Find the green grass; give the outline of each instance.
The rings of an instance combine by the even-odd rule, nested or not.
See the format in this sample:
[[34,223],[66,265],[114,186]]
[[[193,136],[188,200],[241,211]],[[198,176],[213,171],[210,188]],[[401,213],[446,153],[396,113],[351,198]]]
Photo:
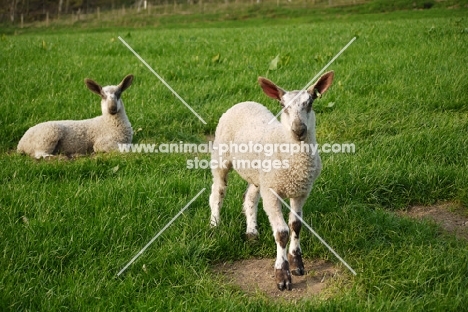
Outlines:
[[[0,153],[0,310],[107,310],[280,311],[329,310],[459,311],[468,305],[467,243],[441,233],[433,224],[396,217],[392,212],[416,204],[430,204],[440,201],[453,201],[468,206],[468,73],[468,23],[465,10],[437,10],[364,14],[314,19],[314,13],[300,20],[277,19],[275,23],[214,22],[158,28],[72,29],[62,28],[47,32],[32,30],[19,35],[3,35],[0,40],[1,76]],[[221,114],[236,102],[255,99],[278,113],[279,107],[262,93],[255,80],[262,74],[287,89],[300,89],[354,36],[359,37],[331,67],[336,73],[334,85],[316,105],[318,143],[355,143],[356,154],[322,154],[324,169],[305,207],[305,219],[359,274],[353,278],[349,273],[349,286],[327,301],[308,299],[294,304],[271,302],[260,296],[248,296],[210,273],[212,263],[256,257],[275,257],[275,246],[265,213],[259,212],[260,243],[252,246],[241,239],[245,227],[240,206],[246,183],[232,173],[220,229],[210,229],[208,200],[211,178],[209,170],[186,170],[186,160],[196,156],[187,154],[103,154],[71,160],[37,161],[14,153],[18,141],[27,128],[44,120],[89,118],[100,114],[99,98],[87,90],[82,80],[87,77],[104,84],[117,84],[128,72],[135,75],[134,85],[122,96],[135,133],[134,143],[203,142],[212,135]],[[201,188],[208,188],[190,207],[120,278],[115,275]],[[162,85],[118,39],[120,35],[208,122],[205,126]],[[328,259],[340,265],[337,259],[308,232],[304,231],[302,245],[306,257]],[[268,71],[270,61],[279,54],[282,60],[277,70]]]

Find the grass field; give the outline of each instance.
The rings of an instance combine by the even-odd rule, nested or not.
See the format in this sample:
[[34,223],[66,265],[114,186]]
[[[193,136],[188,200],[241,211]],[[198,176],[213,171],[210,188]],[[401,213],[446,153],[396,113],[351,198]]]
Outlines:
[[[48,32],[35,30],[16,35],[0,30],[1,94],[0,119],[0,310],[32,311],[78,310],[227,311],[343,311],[462,311],[468,304],[468,243],[441,232],[434,224],[397,217],[394,212],[416,204],[428,205],[446,201],[468,207],[468,24],[467,9],[436,10],[350,15],[302,16],[300,20],[280,18],[274,23],[225,22],[166,27],[130,28],[59,28]],[[209,170],[187,170],[187,160],[197,157],[209,160],[208,154],[114,153],[68,160],[37,161],[15,153],[16,144],[29,126],[48,120],[89,118],[100,114],[99,98],[87,90],[82,79],[89,77],[105,85],[118,83],[128,72],[136,75],[133,85],[122,96],[135,133],[133,143],[202,143],[213,135],[219,116],[237,101],[256,100],[278,113],[280,107],[262,93],[255,80],[261,74],[287,89],[301,89],[354,35],[358,39],[329,67],[336,72],[334,85],[316,105],[318,142],[323,143],[355,143],[355,154],[322,154],[323,170],[304,208],[304,218],[358,273],[357,277],[349,274],[347,286],[327,300],[312,298],[295,302],[272,302],[261,295],[249,296],[211,273],[212,264],[251,258],[274,258],[275,246],[265,213],[259,212],[260,241],[251,245],[240,238],[246,228],[240,207],[246,183],[233,173],[223,212],[223,226],[210,230],[208,200],[211,177]],[[208,188],[164,234],[119,278],[116,273],[203,188]],[[208,123],[203,125],[117,38],[121,35]],[[301,240],[305,258],[327,259],[341,266],[338,260],[306,230]],[[277,54],[280,58],[276,68],[270,66]]]

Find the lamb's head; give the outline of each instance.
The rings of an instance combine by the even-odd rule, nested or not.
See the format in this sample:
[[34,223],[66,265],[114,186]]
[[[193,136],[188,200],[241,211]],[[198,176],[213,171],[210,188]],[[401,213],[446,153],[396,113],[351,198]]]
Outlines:
[[123,107],[123,103],[121,97],[122,92],[126,90],[132,83],[133,79],[133,75],[127,75],[121,82],[118,86],[108,86],[102,87],[94,81],[90,79],[85,79],[85,84],[87,85],[88,89],[97,94],[101,97],[101,107],[103,115],[108,115],[106,114],[114,115],[121,111]]
[[261,87],[266,95],[279,101],[282,107],[281,122],[283,126],[291,132],[293,138],[299,141],[303,141],[307,139],[308,135],[311,131],[315,131],[315,114],[312,108],[313,103],[315,99],[325,93],[332,83],[334,75],[334,71],[330,71],[321,76],[316,83],[311,86],[306,90],[292,91],[286,91],[268,79],[261,77],[258,78]]

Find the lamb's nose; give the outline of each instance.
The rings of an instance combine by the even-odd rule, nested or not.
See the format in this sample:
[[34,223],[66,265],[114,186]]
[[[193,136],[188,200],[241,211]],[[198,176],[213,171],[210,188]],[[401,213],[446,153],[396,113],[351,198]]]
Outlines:
[[304,140],[307,132],[307,127],[304,123],[300,123],[300,124],[294,126],[293,131],[295,135],[296,135],[299,140]]
[[109,113],[111,114],[115,114],[119,111],[118,110],[116,105],[113,105],[109,107]]

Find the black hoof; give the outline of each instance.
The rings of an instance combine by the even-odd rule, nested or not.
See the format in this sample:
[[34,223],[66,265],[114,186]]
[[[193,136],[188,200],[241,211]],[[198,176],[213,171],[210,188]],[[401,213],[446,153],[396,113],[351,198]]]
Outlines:
[[281,291],[286,290],[284,289],[290,290],[292,289],[292,285],[291,274],[289,270],[289,263],[286,261],[284,261],[281,269],[276,269],[275,276],[276,274],[276,280],[278,289]]
[[305,274],[305,270],[302,268],[298,268],[291,270],[291,274],[295,276],[303,276]]
[[257,241],[259,237],[258,234],[250,233],[245,233],[244,236],[244,240],[247,241]]
[[296,251],[292,253],[294,254],[288,254],[288,258],[291,268],[291,274],[297,276],[301,276],[305,274],[304,265],[302,260],[302,256],[300,251]]
[[277,286],[280,291],[284,291],[286,289],[290,291],[292,290],[292,284],[289,282],[285,282],[287,283],[279,283]]

